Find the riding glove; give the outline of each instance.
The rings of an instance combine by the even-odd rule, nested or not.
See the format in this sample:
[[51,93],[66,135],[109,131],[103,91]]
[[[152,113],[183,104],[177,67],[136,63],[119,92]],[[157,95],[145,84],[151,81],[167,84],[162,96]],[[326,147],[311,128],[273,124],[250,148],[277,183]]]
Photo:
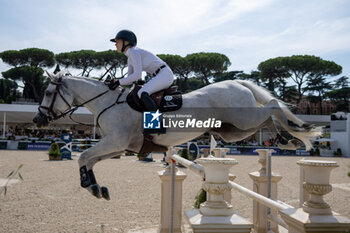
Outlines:
[[112,90],[115,90],[120,84],[119,80],[118,79],[115,79],[111,80],[109,84],[108,83],[108,87]]

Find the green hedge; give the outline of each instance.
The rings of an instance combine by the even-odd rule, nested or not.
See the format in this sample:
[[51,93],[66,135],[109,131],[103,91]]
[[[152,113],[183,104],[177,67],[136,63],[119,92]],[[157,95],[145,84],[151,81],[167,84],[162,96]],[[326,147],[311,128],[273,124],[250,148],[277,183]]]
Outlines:
[[20,150],[26,150],[28,142],[18,142],[18,146],[17,149]]

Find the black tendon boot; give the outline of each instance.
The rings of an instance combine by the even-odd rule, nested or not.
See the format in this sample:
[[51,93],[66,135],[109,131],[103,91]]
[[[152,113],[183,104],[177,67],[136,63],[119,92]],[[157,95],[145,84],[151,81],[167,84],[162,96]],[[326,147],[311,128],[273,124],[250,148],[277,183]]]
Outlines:
[[92,185],[96,184],[96,180],[94,174],[92,170],[87,170],[86,166],[82,166],[80,169],[80,173],[81,185],[83,188],[86,188]]
[[157,107],[155,103],[148,93],[146,92],[142,92],[141,96],[140,98],[145,107],[147,111],[156,111],[157,109]]

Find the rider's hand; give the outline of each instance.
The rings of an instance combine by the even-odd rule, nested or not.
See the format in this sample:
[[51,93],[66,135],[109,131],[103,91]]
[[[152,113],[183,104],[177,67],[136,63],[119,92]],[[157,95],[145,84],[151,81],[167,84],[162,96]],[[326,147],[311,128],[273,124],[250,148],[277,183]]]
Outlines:
[[111,90],[115,90],[120,84],[118,79],[114,79],[110,81],[111,82],[107,84],[108,83],[106,83],[108,86]]
[[111,82],[113,80],[111,79],[106,79],[105,81],[104,79],[104,84],[108,86]]

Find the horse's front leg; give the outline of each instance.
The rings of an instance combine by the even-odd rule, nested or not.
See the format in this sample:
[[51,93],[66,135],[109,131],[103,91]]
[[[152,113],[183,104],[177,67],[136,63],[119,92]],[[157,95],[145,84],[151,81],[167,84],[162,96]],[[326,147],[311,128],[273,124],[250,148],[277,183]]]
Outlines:
[[107,187],[100,187],[97,182],[93,171],[93,167],[96,162],[109,158],[122,153],[126,148],[123,144],[117,143],[116,138],[111,135],[102,139],[99,143],[87,150],[82,153],[79,159],[80,174],[81,186],[85,188],[97,198],[101,198],[102,197],[109,200],[109,195]]

